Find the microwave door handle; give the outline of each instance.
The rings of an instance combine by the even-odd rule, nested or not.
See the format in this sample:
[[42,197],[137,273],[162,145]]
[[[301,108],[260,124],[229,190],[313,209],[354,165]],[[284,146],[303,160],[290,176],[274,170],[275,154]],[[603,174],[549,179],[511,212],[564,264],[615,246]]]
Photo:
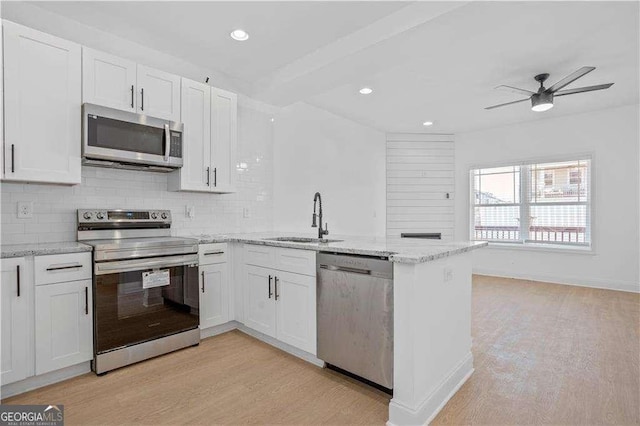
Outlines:
[[170,135],[169,125],[168,124],[164,124],[164,161],[168,163],[169,157]]

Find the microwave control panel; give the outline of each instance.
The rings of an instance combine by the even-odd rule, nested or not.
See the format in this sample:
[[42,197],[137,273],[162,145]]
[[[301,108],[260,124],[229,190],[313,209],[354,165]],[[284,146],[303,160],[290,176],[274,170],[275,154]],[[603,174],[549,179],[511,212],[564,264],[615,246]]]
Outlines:
[[182,158],[182,132],[177,132],[171,131],[170,153],[170,157]]

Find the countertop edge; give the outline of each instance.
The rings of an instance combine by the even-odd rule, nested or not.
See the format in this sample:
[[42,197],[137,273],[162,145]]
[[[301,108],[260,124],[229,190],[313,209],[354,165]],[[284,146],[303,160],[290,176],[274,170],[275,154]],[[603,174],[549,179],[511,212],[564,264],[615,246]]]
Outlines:
[[36,243],[30,244],[18,244],[4,245],[0,247],[0,258],[5,259],[23,257],[47,255],[90,252],[93,250],[92,246],[77,242],[63,242],[59,243],[50,243],[40,244]]

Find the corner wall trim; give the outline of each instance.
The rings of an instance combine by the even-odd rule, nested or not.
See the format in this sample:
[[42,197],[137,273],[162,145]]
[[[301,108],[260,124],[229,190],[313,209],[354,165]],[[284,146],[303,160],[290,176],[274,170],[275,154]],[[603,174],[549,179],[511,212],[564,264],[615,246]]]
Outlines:
[[398,403],[392,399],[389,404],[390,418],[385,425],[390,426],[429,424],[437,415],[452,397],[464,384],[474,372],[473,363],[473,355],[469,351],[466,356],[454,367],[450,373],[433,392],[432,392],[414,409]]

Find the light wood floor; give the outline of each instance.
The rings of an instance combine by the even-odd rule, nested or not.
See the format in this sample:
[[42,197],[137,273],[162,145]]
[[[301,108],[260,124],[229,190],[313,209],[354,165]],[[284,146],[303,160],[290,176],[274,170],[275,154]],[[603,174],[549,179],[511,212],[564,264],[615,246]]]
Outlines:
[[[432,424],[598,424],[640,424],[640,296],[626,293],[479,276],[474,278],[473,297],[473,349],[476,371],[437,417]],[[103,377],[89,374],[2,401],[12,404],[65,404],[66,424],[381,424],[387,420],[388,398],[385,394],[332,372],[318,368],[241,333],[236,331],[202,341],[200,347],[187,349],[112,372]]]

